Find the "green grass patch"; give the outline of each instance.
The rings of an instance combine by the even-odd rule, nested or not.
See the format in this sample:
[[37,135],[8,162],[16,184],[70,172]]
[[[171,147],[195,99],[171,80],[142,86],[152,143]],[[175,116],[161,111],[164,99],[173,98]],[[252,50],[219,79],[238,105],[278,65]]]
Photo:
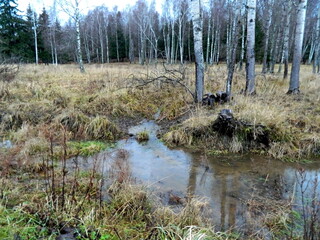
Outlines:
[[50,232],[36,217],[26,213],[18,209],[9,209],[2,205],[0,205],[0,239],[4,240],[15,239],[27,239],[31,240],[44,239],[55,239],[55,234]]
[[69,152],[70,150],[71,155],[77,155],[86,156],[90,156],[100,152],[109,148],[112,148],[116,145],[113,143],[109,143],[98,141],[83,141],[79,142],[73,141],[72,142],[68,142]]

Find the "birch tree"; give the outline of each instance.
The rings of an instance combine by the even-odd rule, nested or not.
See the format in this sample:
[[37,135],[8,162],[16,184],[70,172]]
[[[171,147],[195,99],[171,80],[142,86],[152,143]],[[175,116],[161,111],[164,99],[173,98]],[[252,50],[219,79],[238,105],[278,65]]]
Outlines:
[[36,12],[31,8],[31,5],[29,5],[27,11],[27,16],[32,19],[28,19],[30,22],[31,20],[32,25],[31,27],[33,31],[34,42],[35,60],[36,65],[38,65],[39,61],[38,52],[38,32],[37,34],[38,29],[37,16]]
[[315,42],[316,40],[315,46],[315,50],[313,64],[313,73],[319,73],[319,60],[320,42],[320,6],[319,6],[317,18],[316,31],[316,37]]
[[79,66],[80,71],[83,73],[85,72],[82,55],[81,48],[81,44],[80,25],[80,10],[79,5],[81,0],[60,0],[60,5],[64,12],[66,13],[74,20],[76,29],[76,33],[77,53],[77,59]]
[[267,73],[267,64],[268,52],[270,33],[270,28],[272,20],[273,1],[274,0],[269,0],[267,1],[266,2],[266,11],[267,13],[265,27],[265,36],[264,49],[263,64],[262,73]]
[[255,33],[256,11],[256,0],[247,0],[247,39],[246,68],[246,85],[245,92],[247,95],[251,95],[255,93],[255,48],[254,50],[255,44]]
[[294,46],[293,59],[289,87],[288,94],[298,94],[300,91],[299,77],[300,73],[300,65],[302,54],[303,37],[304,35],[305,22],[306,14],[307,0],[299,0],[297,11],[296,25],[295,34]]
[[193,24],[194,46],[195,60],[196,72],[195,93],[195,102],[199,104],[202,100],[204,89],[204,65],[203,52],[202,25],[201,4],[201,0],[190,0],[190,10]]
[[235,68],[236,60],[236,50],[237,50],[239,35],[238,37],[239,30],[238,28],[240,7],[239,0],[234,0],[232,3],[234,15],[232,21],[230,35],[230,48],[229,52],[230,58],[228,64],[228,75],[226,85],[226,92],[228,96],[228,99],[230,99],[232,85],[232,81]]
[[[283,40],[283,50],[281,63],[285,64],[284,65],[284,72],[283,77],[285,80],[288,76],[289,62],[289,41],[290,25],[290,21],[292,4],[291,0],[284,0],[283,7],[283,11],[285,22]],[[278,70],[281,71],[281,69]]]

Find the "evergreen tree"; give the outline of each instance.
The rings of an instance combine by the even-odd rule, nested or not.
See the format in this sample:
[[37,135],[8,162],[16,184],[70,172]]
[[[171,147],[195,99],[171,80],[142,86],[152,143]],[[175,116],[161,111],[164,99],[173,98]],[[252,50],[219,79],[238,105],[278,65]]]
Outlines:
[[0,0],[0,35],[1,43],[0,52],[3,58],[14,57],[21,57],[24,53],[24,41],[27,36],[26,29],[25,21],[19,16],[17,6],[16,0]]
[[49,16],[45,8],[43,8],[42,12],[39,16],[38,25],[39,23],[39,39],[38,44],[39,54],[39,58],[44,62],[50,62],[51,57],[50,56],[50,25]]

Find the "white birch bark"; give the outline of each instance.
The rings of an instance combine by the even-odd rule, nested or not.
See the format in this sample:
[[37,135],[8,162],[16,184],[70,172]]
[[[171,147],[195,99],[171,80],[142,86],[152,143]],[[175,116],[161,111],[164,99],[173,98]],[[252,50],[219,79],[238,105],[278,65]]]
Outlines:
[[241,43],[241,51],[240,56],[239,71],[242,71],[243,67],[244,58],[245,52],[245,17],[243,17],[242,22],[242,28]]
[[315,50],[314,54],[313,67],[313,72],[314,74],[317,73],[317,67],[319,64],[319,59],[320,43],[320,7],[318,11],[318,12],[316,28]]
[[190,0],[190,4],[191,14],[193,24],[194,46],[195,59],[196,71],[195,95],[195,102],[199,104],[202,100],[204,89],[204,68],[203,49],[202,26],[201,5],[201,0]]
[[80,27],[80,18],[79,1],[77,0],[75,0],[75,19],[76,29],[77,47],[77,52],[79,64],[80,71],[83,73],[85,72],[82,56],[81,48],[81,44]]
[[291,1],[285,1],[284,7],[285,23],[284,35],[283,52],[283,59],[282,61],[284,65],[284,72],[283,77],[285,80],[288,76],[289,60],[289,41],[290,25],[290,21],[292,5]]
[[37,66],[39,62],[38,53],[38,44],[37,37],[38,39],[37,34],[37,25],[36,20],[37,22],[36,18],[37,20],[36,14],[34,11],[32,15],[34,17],[32,18],[33,24],[34,37],[35,51],[35,62]]
[[265,31],[265,35],[264,40],[265,38],[264,47],[263,65],[262,72],[263,74],[267,73],[267,66],[268,50],[269,44],[270,32],[270,28],[272,20],[272,12],[273,0],[269,0],[270,2],[268,5],[267,20]]
[[251,95],[255,93],[255,48],[254,50],[255,44],[255,33],[256,11],[256,0],[247,0],[247,40],[246,69],[246,86],[245,91],[247,95]]
[[302,54],[303,37],[304,35],[305,22],[306,14],[307,0],[299,0],[299,2],[297,12],[296,29],[295,33],[294,48],[293,59],[291,73],[288,94],[298,94],[300,91],[299,77],[300,73],[300,65]]
[[237,49],[239,36],[238,35],[239,31],[238,28],[239,16],[239,12],[240,8],[238,0],[235,0],[235,2],[233,2],[234,9],[233,10],[234,14],[230,33],[231,37],[230,38],[230,57],[228,65],[228,75],[226,85],[226,92],[228,96],[228,100],[230,100],[232,85],[233,76],[235,68],[236,62],[236,51]]

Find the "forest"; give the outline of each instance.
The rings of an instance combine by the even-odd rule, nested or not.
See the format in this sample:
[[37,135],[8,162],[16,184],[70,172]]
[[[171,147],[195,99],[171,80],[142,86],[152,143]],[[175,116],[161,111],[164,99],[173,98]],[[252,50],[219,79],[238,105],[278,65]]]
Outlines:
[[319,239],[320,231],[320,1],[314,0],[164,0],[160,10],[155,0],[138,0],[123,8],[101,6],[89,9],[85,7],[85,0],[55,0],[38,12],[32,2],[23,13],[15,0],[1,0],[0,5],[0,239],[114,240],[139,239],[169,240],[278,239]]
[[[89,63],[129,62],[153,63],[163,59],[169,64],[190,62],[194,61],[192,25],[188,1],[174,1],[166,0],[160,16],[155,7],[155,0],[150,3],[143,0],[139,0],[135,4],[121,11],[116,8],[110,9],[103,6],[98,7],[86,13],[81,13],[81,4],[79,8],[79,30],[81,38],[81,50],[84,62]],[[71,4],[63,4],[69,8],[64,10],[70,14],[70,19],[62,24],[58,14],[59,2],[55,1],[53,6],[44,7],[42,12],[38,13],[29,6],[26,12],[26,16],[22,15],[12,0],[6,0],[1,3],[1,41],[1,58],[16,57],[25,63],[34,63],[37,48],[40,61],[55,64],[77,62],[76,43],[75,6]],[[264,63],[264,71],[276,72],[280,69],[274,69],[275,63],[283,63],[286,55],[292,59],[295,24],[294,24],[297,14],[294,1],[278,0],[280,1],[268,0],[266,1],[257,1],[256,18],[256,42],[255,46],[257,63]],[[244,61],[244,54],[246,42],[246,1],[211,0],[203,5],[202,11],[203,25],[203,39],[204,59],[206,63],[211,64],[228,61],[234,29],[233,20],[237,19],[238,42],[237,61],[241,65]],[[303,63],[310,64],[317,61],[318,56],[317,49],[319,23],[318,2],[314,0],[308,0],[302,55]],[[4,7],[10,2],[12,3],[9,8]]]

